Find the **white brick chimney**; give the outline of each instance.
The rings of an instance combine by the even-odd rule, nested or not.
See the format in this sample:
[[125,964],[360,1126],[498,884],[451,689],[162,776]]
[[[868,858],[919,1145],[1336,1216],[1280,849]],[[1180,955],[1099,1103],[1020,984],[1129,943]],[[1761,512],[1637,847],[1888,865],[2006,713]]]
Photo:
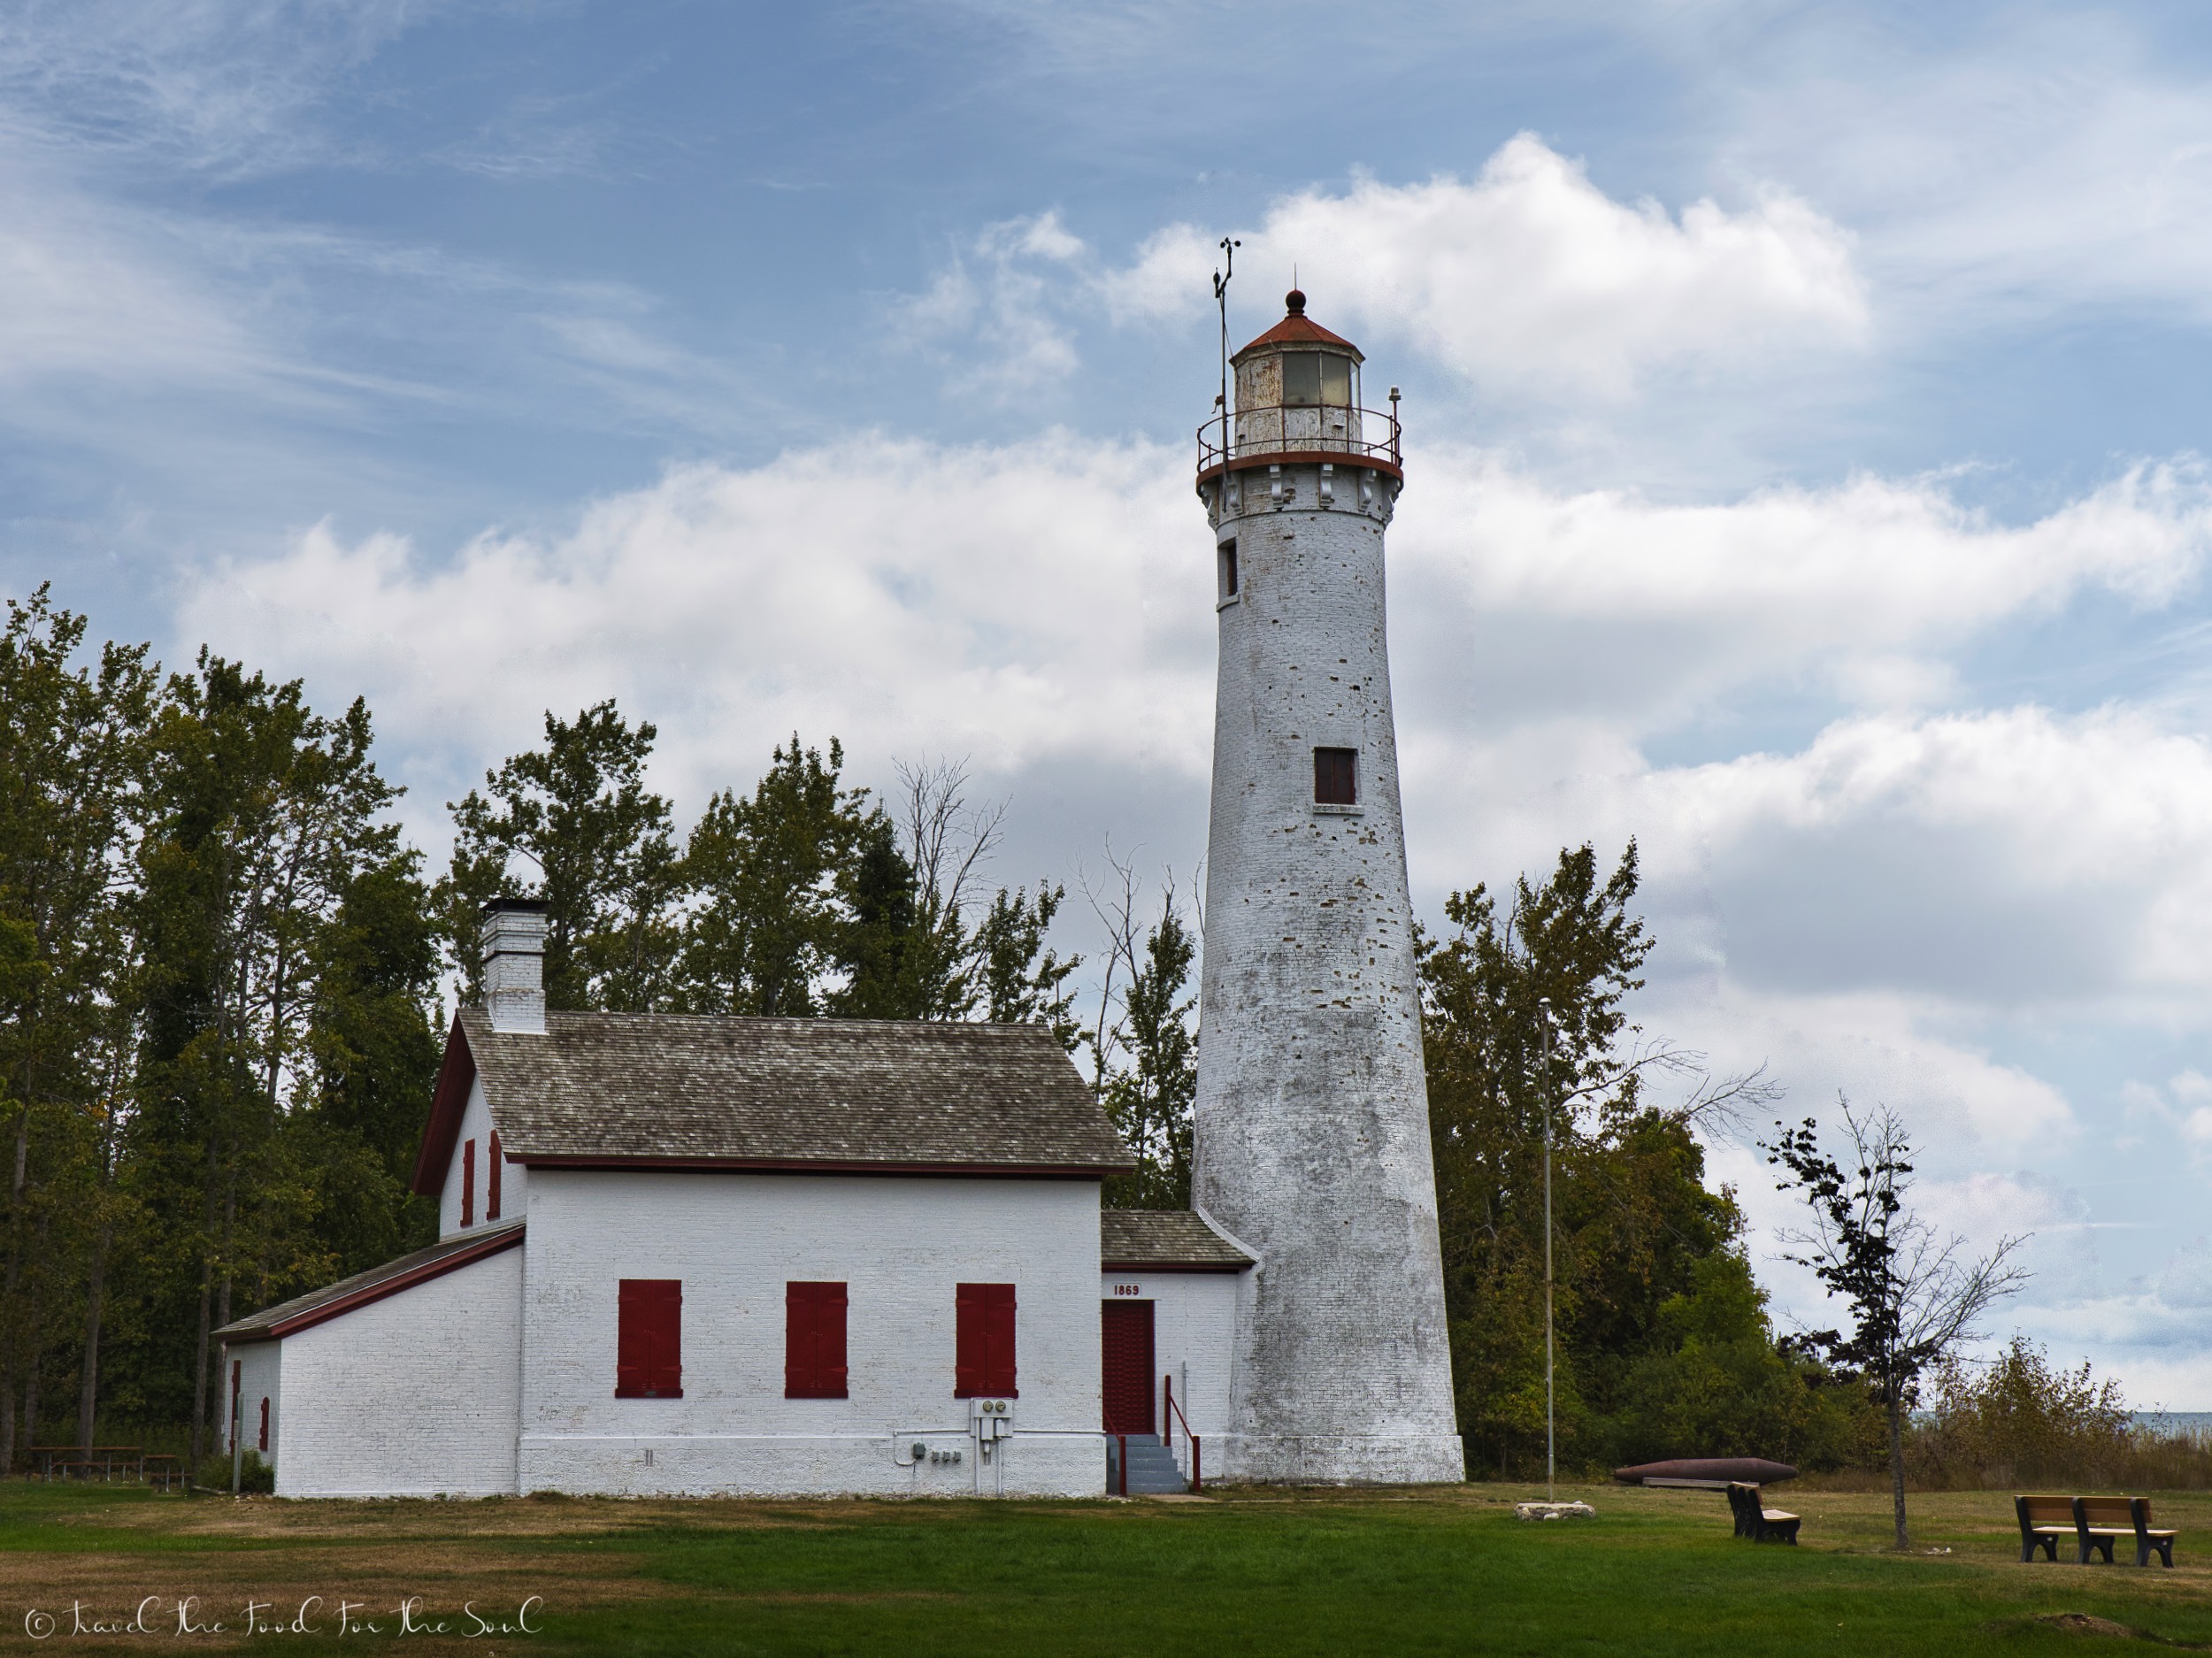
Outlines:
[[488,902],[481,912],[480,954],[485,1005],[495,1032],[544,1035],[547,1028],[542,964],[547,906],[545,901],[504,897]]

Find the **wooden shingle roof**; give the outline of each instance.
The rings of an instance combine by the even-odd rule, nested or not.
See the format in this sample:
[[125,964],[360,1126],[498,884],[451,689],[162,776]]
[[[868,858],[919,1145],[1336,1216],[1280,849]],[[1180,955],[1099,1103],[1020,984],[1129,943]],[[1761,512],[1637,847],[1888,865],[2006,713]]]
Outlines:
[[234,1344],[283,1337],[523,1243],[525,1232],[522,1220],[485,1226],[410,1253],[371,1269],[233,1322],[212,1332],[217,1339]]
[[471,1078],[480,1078],[507,1158],[530,1166],[710,1168],[1101,1176],[1133,1167],[1131,1156],[1067,1055],[1041,1025],[554,1012],[543,1034],[495,1032],[480,1009],[459,1014],[417,1175],[416,1190],[440,1190]]
[[1104,1209],[1101,1215],[1102,1270],[1240,1271],[1256,1264],[1254,1259],[1216,1231],[1195,1211]]

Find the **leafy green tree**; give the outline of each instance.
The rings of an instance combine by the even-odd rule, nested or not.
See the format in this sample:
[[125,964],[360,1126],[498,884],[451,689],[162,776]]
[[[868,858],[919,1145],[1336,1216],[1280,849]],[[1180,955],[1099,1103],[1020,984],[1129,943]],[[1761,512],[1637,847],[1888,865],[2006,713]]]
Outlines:
[[1860,1385],[1833,1375],[1810,1356],[1778,1342],[1766,1310],[1766,1299],[1739,1243],[1694,1261],[1685,1286],[1657,1308],[1656,1344],[1629,1370],[1615,1419],[1601,1425],[1608,1459],[1622,1464],[1678,1456],[1756,1455],[1811,1467],[1830,1468],[1864,1462],[1878,1432],[1878,1420]]
[[[572,722],[545,714],[543,748],[509,757],[451,810],[457,833],[450,867],[438,891],[452,963],[465,982],[465,1001],[479,998],[478,917],[484,902],[506,892],[544,899],[549,907],[544,973],[549,1008],[647,1011],[670,1005],[680,933],[672,906],[683,881],[666,800],[645,787],[644,768],[657,733],[650,722],[630,726],[610,699],[585,710]],[[518,860],[535,873],[518,878]]]
[[1185,925],[1171,889],[1164,897],[1160,917],[1146,934],[1141,952],[1133,955],[1121,1002],[1124,1064],[1107,1075],[1101,1101],[1138,1160],[1138,1167],[1130,1174],[1108,1178],[1102,1198],[1107,1207],[1184,1209],[1190,1208],[1197,1044],[1191,1023],[1197,999],[1186,994],[1197,942]]
[[1199,940],[1184,920],[1182,905],[1171,875],[1162,884],[1157,917],[1148,925],[1141,914],[1139,875],[1133,864],[1118,858],[1108,847],[1109,885],[1085,888],[1094,910],[1107,930],[1107,944],[1093,1026],[1077,1039],[1090,1049],[1094,1090],[1139,1163],[1130,1174],[1109,1178],[1101,1196],[1109,1208],[1189,1209],[1197,1045],[1194,1022],[1197,999],[1188,992]]
[[[1695,1057],[1643,1039],[1624,1009],[1653,942],[1630,908],[1639,882],[1633,842],[1607,875],[1589,846],[1564,850],[1543,883],[1520,877],[1504,907],[1482,887],[1448,898],[1448,936],[1420,944],[1424,1030],[1447,1296],[1461,1424],[1472,1453],[1502,1467],[1540,1455],[1544,1432],[1544,1192],[1541,1169],[1547,1092],[1554,1094],[1557,1401],[1563,1456],[1585,1462],[1604,1453],[1638,1363],[1667,1347],[1658,1309],[1690,1287],[1699,1263],[1729,1249],[1741,1223],[1732,1196],[1707,1190],[1696,1123],[1764,1095],[1756,1078],[1695,1085],[1684,1104],[1660,1109],[1644,1099],[1653,1072],[1695,1073]],[[1555,1032],[1548,1079],[1542,1065],[1543,1002],[1548,1002]]]
[[[287,1123],[310,1098],[315,1076],[314,1024],[333,929],[362,869],[398,859],[397,828],[381,819],[398,792],[375,771],[368,710],[358,701],[335,719],[313,713],[296,681],[280,685],[203,651],[194,672],[170,676],[155,734],[150,825],[141,844],[134,915],[141,942],[143,1033],[138,1071],[140,1108],[133,1125],[133,1195],[162,1221],[142,1264],[164,1315],[152,1320],[157,1399],[191,1424],[194,1455],[220,1413],[210,1369],[210,1330],[230,1318],[242,1281],[256,1301],[325,1275],[335,1259],[311,1231],[313,1177]],[[175,1379],[189,1373],[189,1397],[174,1396]]]
[[[19,1386],[34,1418],[39,1369],[58,1293],[81,1275],[88,1295],[86,1389],[96,1376],[100,1320],[114,1219],[112,1185],[116,1132],[127,1116],[127,1055],[134,1038],[127,985],[135,960],[127,910],[132,860],[144,825],[149,740],[160,688],[145,646],[104,645],[95,663],[82,660],[87,619],[54,606],[43,585],[26,602],[10,601],[0,640],[0,1110],[10,1144],[5,1270],[0,1273],[0,1472],[13,1464]],[[55,1249],[83,1251],[74,1267],[54,1257]]]
[[2047,1349],[2016,1332],[1990,1363],[1972,1364],[1954,1352],[1931,1369],[1923,1389],[1921,1419],[1906,1448],[1916,1481],[1922,1487],[1980,1489],[1992,1483],[2106,1486],[2124,1482],[2134,1437],[2132,1417],[2115,1378],[2096,1379],[2086,1360],[2071,1370],[2052,1364]]
[[1065,899],[1064,887],[1040,882],[1033,892],[1000,888],[976,929],[973,943],[986,1019],[995,1024],[1043,1023],[1071,1055],[1081,1040],[1081,1026],[1074,1012],[1076,994],[1068,982],[1081,963],[1079,956],[1061,960],[1044,940]]
[[915,961],[919,911],[914,866],[900,849],[895,826],[879,811],[862,821],[854,853],[836,879],[841,914],[831,964],[843,975],[843,983],[828,993],[826,1009],[834,1017],[911,1020],[924,1017],[929,1000],[923,963]]
[[411,847],[357,869],[322,938],[311,1044],[317,1080],[311,1118],[291,1125],[313,1192],[313,1232],[332,1251],[339,1275],[357,1271],[435,1239],[435,1204],[411,1194],[411,1177],[441,1061],[441,1043],[433,1019],[439,962],[439,929],[429,891],[419,874],[420,855]]
[[[682,871],[695,907],[687,923],[679,970],[680,997],[688,1011],[804,1017],[822,1011],[823,986],[844,949],[873,963],[884,947],[903,938],[912,917],[897,905],[910,898],[910,871],[881,856],[886,824],[872,830],[864,792],[841,786],[842,746],[833,737],[826,763],[818,749],[803,749],[795,733],[787,748],[777,746],[771,768],[748,796],[729,789],[714,794],[688,839]],[[842,902],[862,896],[858,885],[844,879],[872,832],[879,861],[865,893],[869,902],[892,909],[890,933],[872,932],[866,948],[855,952]]]

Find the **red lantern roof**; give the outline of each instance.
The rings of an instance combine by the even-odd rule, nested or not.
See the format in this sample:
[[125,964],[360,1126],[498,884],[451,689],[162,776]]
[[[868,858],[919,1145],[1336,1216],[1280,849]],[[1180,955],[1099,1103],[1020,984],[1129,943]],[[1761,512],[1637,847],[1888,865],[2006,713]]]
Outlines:
[[1240,362],[1245,356],[1262,347],[1283,344],[1326,344],[1348,350],[1357,361],[1364,358],[1353,344],[1309,319],[1304,314],[1306,295],[1294,288],[1286,296],[1286,315],[1277,325],[1248,343],[1233,357],[1233,363]]

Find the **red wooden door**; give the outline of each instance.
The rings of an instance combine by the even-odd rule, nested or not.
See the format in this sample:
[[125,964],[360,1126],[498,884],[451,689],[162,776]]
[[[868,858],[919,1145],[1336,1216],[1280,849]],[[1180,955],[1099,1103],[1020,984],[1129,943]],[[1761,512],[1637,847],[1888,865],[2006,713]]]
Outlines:
[[1108,1301],[1102,1301],[1103,1426],[1108,1432],[1136,1434],[1156,1433],[1154,1304],[1150,1300]]

